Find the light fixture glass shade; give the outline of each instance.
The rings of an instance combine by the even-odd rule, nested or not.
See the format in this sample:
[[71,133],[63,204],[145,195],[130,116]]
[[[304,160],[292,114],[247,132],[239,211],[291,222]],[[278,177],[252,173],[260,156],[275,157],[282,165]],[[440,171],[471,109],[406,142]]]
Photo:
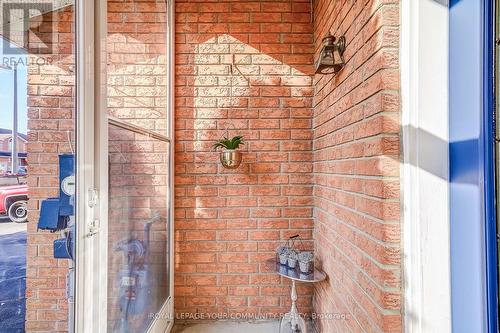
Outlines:
[[330,74],[339,72],[345,65],[343,55],[345,48],[345,37],[343,36],[339,37],[338,40],[330,34],[322,39],[323,45],[318,58],[315,64],[315,72],[323,74]]

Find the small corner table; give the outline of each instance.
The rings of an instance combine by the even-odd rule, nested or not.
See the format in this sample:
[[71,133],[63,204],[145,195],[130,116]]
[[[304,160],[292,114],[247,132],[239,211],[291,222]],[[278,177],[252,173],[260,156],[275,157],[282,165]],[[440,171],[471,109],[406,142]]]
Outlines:
[[299,314],[296,304],[297,299],[296,282],[311,283],[319,282],[325,280],[327,276],[323,271],[315,267],[313,272],[309,274],[300,273],[299,265],[292,269],[285,265],[281,265],[277,258],[273,258],[266,261],[266,263],[270,269],[274,269],[276,273],[292,281],[291,294],[291,300],[292,302],[290,311],[283,316],[280,322],[280,333],[307,333],[305,321]]

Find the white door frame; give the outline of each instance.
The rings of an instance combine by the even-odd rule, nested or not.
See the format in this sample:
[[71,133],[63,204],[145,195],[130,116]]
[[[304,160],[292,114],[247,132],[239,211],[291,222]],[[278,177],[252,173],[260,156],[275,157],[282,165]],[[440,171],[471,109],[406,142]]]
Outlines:
[[108,256],[98,257],[100,248],[106,252],[105,235],[101,232],[89,237],[89,227],[98,217],[100,209],[95,203],[100,203],[104,201],[92,197],[91,190],[96,188],[99,182],[98,173],[95,166],[97,161],[95,154],[96,149],[96,139],[94,131],[96,108],[95,96],[97,84],[96,76],[96,55],[98,55],[95,40],[96,29],[94,15],[99,7],[99,1],[76,0],[75,7],[76,28],[77,98],[76,117],[77,121],[76,190],[76,247],[75,284],[75,309],[74,332],[101,332],[100,328],[106,321],[106,310],[96,305],[103,303],[94,301],[103,295],[107,283],[101,283],[106,280],[101,269],[101,260]]
[[442,332],[451,332],[450,243],[450,233],[448,144],[449,140],[448,109],[448,0],[403,0],[401,4],[401,44],[400,53],[401,75],[402,115],[401,117],[403,161],[401,171],[403,226],[404,304],[404,325],[406,333]]
[[[77,145],[76,172],[77,176],[76,197],[76,220],[75,310],[74,331],[80,333],[107,332],[107,268],[108,264],[107,241],[108,199],[107,195],[108,177],[108,130],[106,104],[106,76],[107,0],[75,0],[75,12],[77,32],[76,52],[77,72],[77,100],[76,104],[77,134]],[[173,115],[174,97],[174,73],[175,69],[174,30],[175,0],[166,0],[168,13],[167,26],[168,65],[167,72],[169,85],[168,90],[168,129],[166,135],[170,138],[169,163],[169,238],[168,259],[170,295],[147,332],[162,333],[167,332],[173,327],[173,312],[174,236],[174,119]]]

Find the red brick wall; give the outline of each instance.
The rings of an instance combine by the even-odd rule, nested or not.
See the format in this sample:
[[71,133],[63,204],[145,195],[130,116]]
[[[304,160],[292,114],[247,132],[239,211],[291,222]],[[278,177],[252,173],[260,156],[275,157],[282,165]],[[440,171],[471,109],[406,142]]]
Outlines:
[[315,91],[313,124],[314,196],[314,238],[316,251],[330,279],[316,286],[314,308],[317,313],[347,314],[349,320],[318,320],[317,324],[322,332],[398,332],[402,330],[400,229],[399,134],[399,69],[398,56],[399,24],[398,1],[342,1],[316,0],[314,7],[315,50],[317,55],[322,38],[330,31],[335,35],[345,34],[347,41],[345,56],[346,66],[337,76],[316,74],[314,82]]
[[[301,234],[309,247],[314,246],[329,279],[313,290],[300,284],[300,311],[326,313],[347,314],[349,320],[317,320],[322,332],[371,331],[401,332],[401,279],[399,195],[399,135],[398,6],[396,1],[315,1],[313,25],[309,0],[200,2],[192,0],[178,0],[176,6],[176,198],[175,291],[177,312],[277,313],[287,310],[289,299],[288,283],[267,270],[263,263],[272,256],[280,241],[296,233]],[[164,57],[158,56],[165,45],[155,45],[164,28],[163,7],[152,10],[151,3],[110,1],[110,66],[108,111],[114,116],[125,118],[152,129],[163,130],[165,104]],[[61,12],[53,16],[58,22],[58,46],[52,67],[30,68],[29,97],[30,221],[37,221],[40,200],[57,194],[57,154],[70,152],[65,131],[73,131],[74,79],[69,67],[72,63],[72,13]],[[66,330],[64,287],[67,262],[52,259],[52,234],[36,232],[36,222],[29,222],[27,328],[31,331]],[[327,30],[347,36],[346,67],[338,76],[312,76],[312,60]],[[228,127],[230,135],[243,134],[246,140],[243,165],[232,172],[222,168],[210,146]]]
[[[281,241],[298,232],[306,241],[312,239],[312,134],[311,130],[312,80],[312,38],[311,9],[309,0],[263,1],[219,1],[203,2],[188,0],[177,0],[176,5],[176,204],[176,241],[175,280],[176,312],[201,313],[223,312],[230,313],[278,313],[287,309],[289,300],[289,284],[265,268],[264,261],[273,257],[275,249]],[[218,161],[218,155],[211,151],[211,144],[222,136],[227,127],[231,136],[241,134],[245,137],[243,164],[233,172],[223,169]],[[300,311],[311,311],[311,289],[300,284]]]
[[107,110],[109,115],[122,119],[139,126],[165,134],[167,127],[167,102],[166,98],[168,89],[167,81],[166,12],[166,5],[164,1],[150,0],[108,0],[108,22],[107,55],[108,59],[107,74]]
[[[26,331],[67,331],[67,302],[65,296],[65,288],[68,260],[58,260],[53,258],[53,241],[60,235],[37,230],[40,202],[44,199],[58,196],[58,154],[72,152],[68,140],[68,134],[73,139],[74,133],[75,78],[72,69],[74,62],[74,19],[71,7],[56,12],[45,14],[45,20],[55,24],[45,23],[31,30],[29,49],[32,59],[42,55],[47,61],[30,61],[28,79],[28,163],[29,205],[30,209],[28,217],[27,276]],[[37,42],[40,38],[47,42],[53,35],[52,54],[36,55]]]

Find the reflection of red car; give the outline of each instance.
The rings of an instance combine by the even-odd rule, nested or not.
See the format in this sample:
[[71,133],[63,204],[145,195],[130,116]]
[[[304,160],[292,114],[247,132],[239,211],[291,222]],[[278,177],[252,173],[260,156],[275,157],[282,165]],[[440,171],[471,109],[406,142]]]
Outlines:
[[19,223],[26,222],[27,220],[27,208],[28,192],[28,188],[26,184],[17,184],[19,185],[0,186],[0,214],[8,214],[11,221]]

